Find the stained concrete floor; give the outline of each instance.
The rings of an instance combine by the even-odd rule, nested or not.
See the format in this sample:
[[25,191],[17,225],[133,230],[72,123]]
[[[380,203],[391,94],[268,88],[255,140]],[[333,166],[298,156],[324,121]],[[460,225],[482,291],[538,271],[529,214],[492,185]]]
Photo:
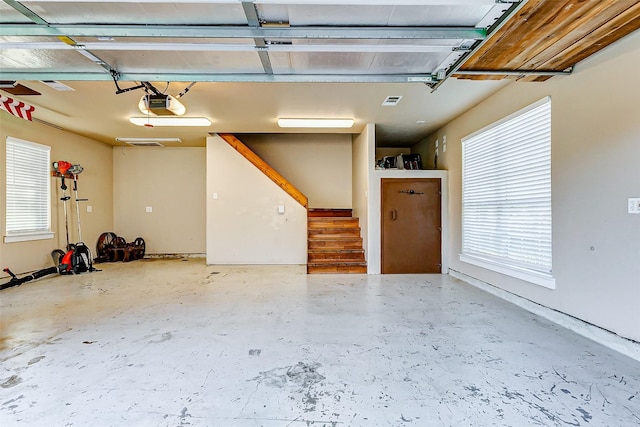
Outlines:
[[1,291],[0,392],[0,426],[268,426],[640,426],[640,362],[623,356],[460,281],[441,275],[321,275],[307,276],[301,266],[206,266],[201,259],[181,260],[150,260],[100,265],[102,272],[73,276],[55,276]]

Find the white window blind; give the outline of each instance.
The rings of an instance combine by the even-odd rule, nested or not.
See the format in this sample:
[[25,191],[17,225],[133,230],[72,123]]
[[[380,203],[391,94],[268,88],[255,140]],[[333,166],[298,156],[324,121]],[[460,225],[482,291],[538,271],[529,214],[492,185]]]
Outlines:
[[6,144],[6,231],[5,242],[10,242],[48,238],[52,237],[50,222],[50,147],[10,137],[7,137]]
[[548,287],[555,288],[552,271],[551,156],[551,101],[548,97],[463,139],[462,251],[461,260]]

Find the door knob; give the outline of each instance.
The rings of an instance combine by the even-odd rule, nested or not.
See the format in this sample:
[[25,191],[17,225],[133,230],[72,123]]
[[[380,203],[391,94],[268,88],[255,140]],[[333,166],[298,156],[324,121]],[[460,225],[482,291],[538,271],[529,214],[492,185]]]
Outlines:
[[397,220],[397,211],[394,209],[392,209],[391,212],[391,218],[393,221]]

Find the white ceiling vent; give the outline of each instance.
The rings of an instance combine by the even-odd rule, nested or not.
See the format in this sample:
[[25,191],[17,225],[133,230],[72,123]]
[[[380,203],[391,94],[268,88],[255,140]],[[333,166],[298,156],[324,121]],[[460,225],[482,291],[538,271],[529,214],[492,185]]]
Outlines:
[[121,142],[131,146],[139,146],[143,147],[156,146],[164,147],[163,142],[180,143],[182,139],[178,138],[145,138],[123,137],[117,137],[116,140],[117,142]]
[[155,146],[164,147],[164,145],[156,141],[141,141],[139,142],[126,142],[127,145],[139,147],[144,147]]
[[41,80],[41,82],[50,87],[56,90],[61,91],[74,91],[76,90],[58,81],[50,80]]
[[402,98],[402,96],[387,96],[387,98],[383,101],[382,106],[395,106],[399,103]]

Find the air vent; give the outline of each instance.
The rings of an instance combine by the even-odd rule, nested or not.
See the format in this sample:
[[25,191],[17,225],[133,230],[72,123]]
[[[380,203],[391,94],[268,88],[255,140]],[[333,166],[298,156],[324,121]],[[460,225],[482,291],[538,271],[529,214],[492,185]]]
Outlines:
[[139,142],[126,142],[127,145],[140,147],[144,147],[155,146],[164,147],[164,145],[156,141],[147,141],[141,142],[143,141]]
[[178,143],[182,142],[180,138],[146,138],[124,137],[117,137],[116,140],[117,142],[121,142],[131,146],[140,146],[142,147],[157,146],[163,147],[166,146],[161,143],[163,142]]
[[58,81],[50,80],[41,80],[41,82],[50,87],[58,91],[74,91],[76,90]]
[[55,128],[59,130],[64,130],[64,128],[46,121],[33,117],[32,120],[33,122],[37,122],[51,127]]
[[395,106],[399,103],[402,98],[402,96],[389,96],[383,101],[382,106]]

